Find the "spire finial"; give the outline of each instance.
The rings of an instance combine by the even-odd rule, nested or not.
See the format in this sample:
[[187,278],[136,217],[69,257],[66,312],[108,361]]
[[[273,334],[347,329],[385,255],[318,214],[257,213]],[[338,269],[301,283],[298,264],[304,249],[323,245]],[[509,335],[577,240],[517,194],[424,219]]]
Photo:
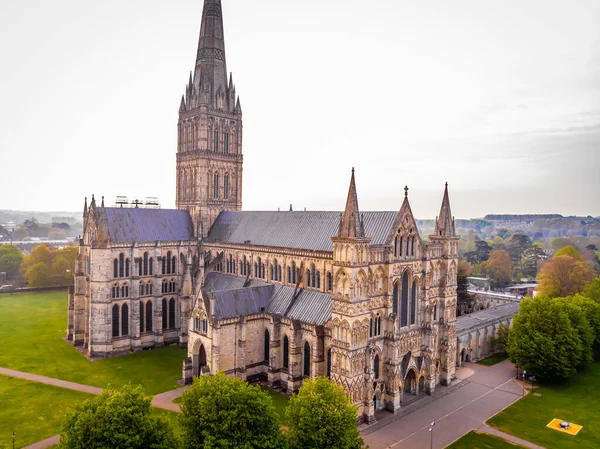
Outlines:
[[289,209],[290,212],[293,211],[293,208],[291,203]]
[[356,173],[355,172],[355,168],[353,166],[352,168],[352,174]]
[[405,189],[405,198],[408,198],[408,193],[409,189],[408,186],[405,186],[404,191]]
[[447,190],[448,186],[448,182],[445,183],[445,187]]

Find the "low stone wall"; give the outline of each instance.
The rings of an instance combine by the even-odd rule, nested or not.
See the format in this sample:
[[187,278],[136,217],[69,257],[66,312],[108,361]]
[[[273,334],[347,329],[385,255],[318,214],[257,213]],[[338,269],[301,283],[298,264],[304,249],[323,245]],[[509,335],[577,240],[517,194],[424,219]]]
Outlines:
[[39,287],[25,287],[10,289],[4,289],[0,290],[0,294],[5,294],[26,293],[36,292],[53,291],[57,291],[64,290],[66,291],[73,286],[65,285],[67,286],[61,286]]

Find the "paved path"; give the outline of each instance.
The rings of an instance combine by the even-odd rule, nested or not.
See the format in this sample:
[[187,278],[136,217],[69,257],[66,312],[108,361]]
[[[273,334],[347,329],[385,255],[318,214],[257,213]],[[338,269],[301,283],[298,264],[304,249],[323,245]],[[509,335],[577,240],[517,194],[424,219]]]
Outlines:
[[490,427],[486,425],[482,425],[477,431],[482,433],[486,433],[498,436],[504,439],[513,443],[518,444],[525,447],[533,449],[546,449],[543,447],[538,445],[498,430],[494,428]]
[[31,381],[37,382],[82,392],[93,394],[101,394],[102,390],[101,388],[65,381],[49,377],[28,373],[4,368],[0,368],[0,374],[12,377],[25,379]]
[[24,447],[23,449],[45,449],[53,446],[58,444],[59,442],[59,435],[55,435],[55,436],[49,438]]
[[[362,433],[364,440],[372,449],[397,448],[424,449],[434,448],[441,449],[472,430],[489,431],[484,422],[523,396],[523,388],[514,379],[516,373],[514,367],[507,360],[491,367],[466,363],[466,367],[473,370],[474,374],[455,387],[449,387],[443,396],[437,399],[438,392],[424,405],[410,412],[398,420],[394,420],[392,415],[385,416],[379,421],[384,421],[364,429]],[[436,421],[432,432],[428,432],[432,421]],[[540,448],[530,443],[525,444],[519,443],[527,447]],[[498,432],[491,428],[489,433]],[[500,431],[496,435],[502,435]]]

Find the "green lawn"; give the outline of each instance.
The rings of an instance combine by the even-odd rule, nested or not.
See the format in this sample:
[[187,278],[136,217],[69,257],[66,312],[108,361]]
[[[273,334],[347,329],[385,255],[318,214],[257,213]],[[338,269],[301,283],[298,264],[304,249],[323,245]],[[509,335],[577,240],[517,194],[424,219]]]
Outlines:
[[120,385],[129,382],[142,385],[148,394],[155,394],[179,387],[175,381],[181,377],[182,360],[186,357],[185,351],[175,347],[169,347],[156,350],[146,351],[126,356],[91,362],[64,340],[67,326],[67,291],[9,295],[0,295],[0,366],[17,370],[34,373],[104,388],[109,384]]
[[472,431],[446,448],[447,449],[525,449],[521,446],[512,444],[503,439],[493,435],[479,433]]
[[285,416],[285,410],[289,402],[289,397],[276,391],[269,388],[261,385],[261,389],[267,393],[268,393],[272,400],[275,407],[281,423],[286,425]]
[[88,394],[5,376],[0,376],[0,442],[6,443],[8,447],[12,447],[11,433],[16,431],[15,447],[21,447],[50,437],[58,433],[67,414],[73,411],[76,404],[90,398]]
[[[528,395],[488,421],[488,424],[503,431],[548,448],[565,449],[571,449],[598,448],[600,439],[600,404],[600,363],[593,363],[582,372],[572,378],[566,384],[537,386],[534,391],[542,396]],[[546,426],[554,417],[584,426],[576,437],[547,428]]]
[[502,353],[495,353],[477,361],[477,363],[486,366],[492,366],[503,361],[507,359],[507,357],[505,353],[501,352]]

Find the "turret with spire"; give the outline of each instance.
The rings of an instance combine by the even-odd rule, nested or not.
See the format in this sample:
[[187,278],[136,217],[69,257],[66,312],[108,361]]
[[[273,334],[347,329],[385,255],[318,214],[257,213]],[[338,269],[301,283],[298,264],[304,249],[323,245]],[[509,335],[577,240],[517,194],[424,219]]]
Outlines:
[[440,213],[436,221],[435,234],[436,237],[456,237],[454,218],[452,215],[450,205],[448,189],[448,183],[445,184],[445,189],[442,203]]

